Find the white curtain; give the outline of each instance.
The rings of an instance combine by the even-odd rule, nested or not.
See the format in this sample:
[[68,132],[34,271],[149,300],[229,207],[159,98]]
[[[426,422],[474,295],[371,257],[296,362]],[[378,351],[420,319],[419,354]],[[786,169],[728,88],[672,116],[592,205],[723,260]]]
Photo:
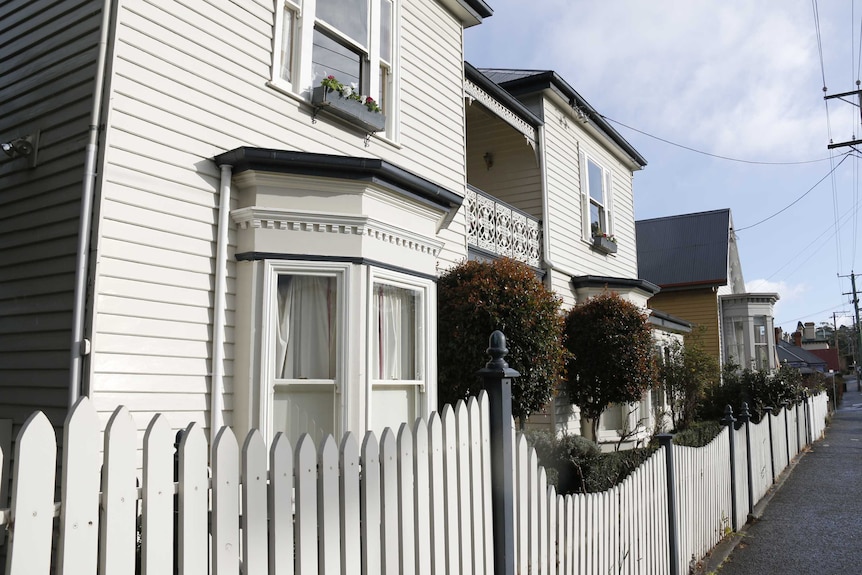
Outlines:
[[388,285],[374,284],[374,314],[376,330],[373,339],[373,378],[384,380],[412,380],[419,379],[417,360],[418,331],[417,318],[417,295],[415,291]]
[[284,379],[335,379],[336,297],[336,278],[308,276],[295,276],[283,275],[278,278],[277,296],[278,314],[276,325],[276,377]]

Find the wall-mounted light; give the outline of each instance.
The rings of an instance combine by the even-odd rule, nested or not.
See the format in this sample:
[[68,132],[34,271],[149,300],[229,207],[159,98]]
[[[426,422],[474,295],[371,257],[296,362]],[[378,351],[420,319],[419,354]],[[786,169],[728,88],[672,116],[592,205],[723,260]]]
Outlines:
[[486,152],[483,157],[484,162],[486,166],[486,169],[489,170],[493,167],[494,163],[494,155],[490,152]]
[[0,144],[0,148],[9,158],[16,159],[21,157],[25,157],[29,158],[29,167],[36,167],[40,132],[38,130],[32,134],[26,136],[18,137]]

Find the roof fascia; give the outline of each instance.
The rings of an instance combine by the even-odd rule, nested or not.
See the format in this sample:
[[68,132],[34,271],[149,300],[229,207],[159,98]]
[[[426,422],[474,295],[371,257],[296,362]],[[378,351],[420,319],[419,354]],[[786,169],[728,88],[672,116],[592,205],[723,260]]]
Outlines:
[[519,117],[532,126],[536,128],[543,125],[543,121],[507,91],[479,71],[476,67],[465,61],[464,66],[466,79],[472,82],[508,108]]
[[307,175],[321,177],[371,181],[394,192],[420,200],[424,203],[448,210],[460,207],[463,202],[463,197],[456,193],[399,167],[379,159],[343,156],[247,147],[241,147],[218,155],[213,158],[218,166],[231,165],[235,174],[246,170]]
[[516,97],[547,90],[559,98],[559,103],[565,106],[581,110],[587,120],[586,125],[591,128],[602,138],[610,143],[627,157],[634,170],[643,169],[647,164],[646,159],[606,121],[602,115],[596,110],[562,78],[554,71],[545,71],[538,74],[501,83],[504,88]]
[[489,5],[482,0],[438,0],[439,3],[445,7],[457,17],[465,28],[471,27],[482,23],[483,19],[493,15],[493,11]]

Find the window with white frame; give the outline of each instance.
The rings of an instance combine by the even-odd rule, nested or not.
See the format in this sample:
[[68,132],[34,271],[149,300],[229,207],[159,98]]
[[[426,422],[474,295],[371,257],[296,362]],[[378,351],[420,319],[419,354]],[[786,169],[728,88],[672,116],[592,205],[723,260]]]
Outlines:
[[351,86],[362,95],[371,96],[386,114],[393,101],[393,74],[396,39],[396,15],[393,0],[279,0],[276,16],[276,32],[272,82],[298,95],[320,85],[321,80],[331,75],[346,86]]
[[580,175],[582,210],[582,230],[584,239],[589,241],[592,237],[605,235],[606,236],[613,236],[612,191],[611,173],[598,162],[583,152],[580,152]]
[[726,341],[725,348],[728,359],[741,367],[748,367],[746,364],[746,352],[745,335],[746,327],[744,318],[728,318],[725,325],[726,331]]
[[431,282],[389,273],[381,274],[373,274],[370,281],[369,330],[369,367],[371,388],[368,419],[370,429],[380,434],[385,427],[398,428],[402,422],[412,422],[420,413],[428,374],[427,369],[432,340],[429,320],[434,287]]
[[767,320],[766,316],[755,316],[753,321],[754,333],[754,360],[755,368],[759,370],[770,369],[767,329]]
[[339,383],[341,378],[346,284],[346,270],[342,268],[316,268],[308,266],[270,264],[266,296],[265,354],[264,371],[269,386],[262,390],[263,411],[270,434],[284,432],[294,445],[302,433],[309,433],[317,444],[326,434],[337,434],[340,430],[338,399]]

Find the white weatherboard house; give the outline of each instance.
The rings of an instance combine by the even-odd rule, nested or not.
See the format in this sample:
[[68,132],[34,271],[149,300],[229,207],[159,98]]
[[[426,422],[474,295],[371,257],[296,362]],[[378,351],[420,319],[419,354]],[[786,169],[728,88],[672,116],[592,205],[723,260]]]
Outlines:
[[[0,141],[14,143],[39,135],[32,155],[0,155],[0,236],[0,419],[17,429],[32,411],[42,408],[58,427],[77,396],[89,395],[105,422],[116,405],[127,405],[142,432],[153,413],[162,412],[176,429],[196,420],[210,430],[231,423],[242,436],[250,426],[295,432],[293,412],[305,412],[304,429],[338,433],[395,424],[435,407],[435,276],[466,256],[464,212],[458,212],[465,192],[465,166],[462,33],[492,13],[483,0],[268,0],[193,2],[118,0],[71,0],[59,3],[18,3],[1,11],[4,82],[0,95]],[[380,114],[316,101],[313,89],[330,74],[380,104]]]
[[[17,3],[1,12],[4,83],[0,91],[0,239],[0,444],[6,452],[12,436],[33,410],[42,409],[58,428],[78,397],[89,395],[105,424],[116,405],[127,405],[141,434],[154,413],[163,413],[176,430],[196,420],[211,433],[227,423],[242,437],[251,426],[272,434],[364,432],[394,425],[436,408],[436,277],[466,257],[497,257],[500,241],[490,242],[488,202],[515,206],[512,221],[530,228],[528,242],[518,248],[569,306],[608,287],[643,305],[656,287],[637,278],[631,175],[646,162],[574,90],[552,72],[477,71],[463,62],[463,32],[492,14],[483,0],[262,0],[183,3],[164,0],[69,0],[61,3]],[[329,77],[375,100],[381,111],[320,93],[320,82]]]

